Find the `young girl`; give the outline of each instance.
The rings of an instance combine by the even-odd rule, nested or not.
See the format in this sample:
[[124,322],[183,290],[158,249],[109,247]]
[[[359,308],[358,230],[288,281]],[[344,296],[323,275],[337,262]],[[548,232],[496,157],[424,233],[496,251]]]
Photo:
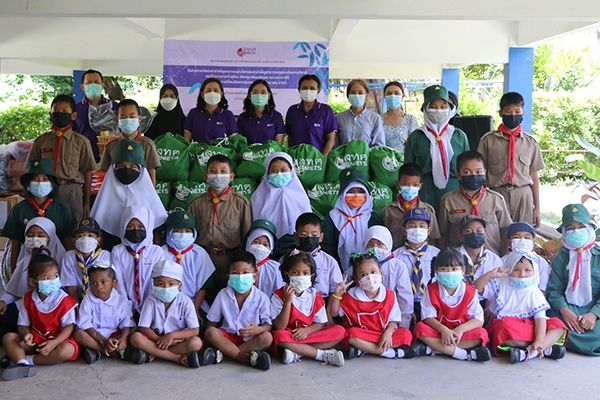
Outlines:
[[283,262],[281,270],[286,286],[275,291],[271,298],[271,315],[273,319],[273,340],[275,345],[283,349],[283,363],[288,364],[299,361],[302,356],[309,357],[327,364],[338,366],[344,366],[344,358],[342,352],[333,348],[345,337],[345,330],[339,325],[326,326],[328,319],[324,300],[318,290],[314,288],[316,273],[316,267],[313,259],[310,255],[293,251]]
[[175,135],[183,135],[184,124],[186,117],[180,103],[178,90],[176,86],[172,84],[164,84],[159,91],[159,103],[156,109],[156,114],[152,120],[152,124],[143,135],[153,140],[162,135],[169,132]]
[[487,327],[495,355],[500,355],[500,351],[510,351],[511,363],[523,362],[534,357],[557,359],[563,358],[566,352],[563,344],[556,344],[567,332],[565,325],[556,317],[547,319],[546,312],[550,307],[543,294],[537,286],[539,278],[535,271],[535,257],[533,253],[522,251],[515,251],[506,256],[505,268],[497,268],[484,275],[476,281],[476,287],[489,302],[491,311],[496,317]]
[[447,249],[440,252],[433,262],[433,267],[436,273],[436,281],[429,284],[421,302],[421,321],[415,327],[413,334],[417,341],[413,349],[417,355],[433,355],[434,350],[460,360],[488,361],[491,357],[490,352],[485,346],[489,340],[487,332],[482,328],[483,322],[483,310],[480,304],[476,289],[472,286],[465,283],[464,278],[465,269],[464,258],[458,250],[452,249]]
[[14,365],[4,370],[2,374],[2,380],[11,380],[35,376],[36,372],[35,365],[48,365],[77,359],[78,351],[78,345],[71,337],[75,325],[77,301],[62,290],[59,274],[59,265],[50,255],[46,248],[34,252],[28,267],[28,284],[35,289],[27,292],[22,299],[17,302],[17,307],[19,311],[18,328],[18,333],[7,333],[4,337],[2,343],[8,357]]
[[[367,353],[387,358],[410,358],[414,355],[409,346],[413,337],[408,329],[398,327],[398,323],[402,321],[402,316],[394,292],[384,287],[382,283],[382,274],[377,258],[369,254],[354,254],[352,260],[354,281],[347,282],[347,278],[337,286],[336,291],[331,296],[330,304],[332,316],[339,316],[343,318],[348,342],[348,358],[351,359]],[[356,286],[347,291],[347,289],[353,282]]]
[[258,219],[252,224],[251,229],[246,240],[246,250],[255,256],[257,263],[258,278],[255,284],[258,288],[268,296],[272,295],[274,291],[284,286],[279,262],[271,259],[270,256],[276,245],[276,234],[275,227],[270,221]]

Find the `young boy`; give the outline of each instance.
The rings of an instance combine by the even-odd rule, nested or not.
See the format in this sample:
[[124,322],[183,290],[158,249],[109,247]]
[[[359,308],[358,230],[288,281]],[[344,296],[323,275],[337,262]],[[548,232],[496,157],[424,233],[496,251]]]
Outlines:
[[[513,222],[507,229],[507,236],[509,240],[509,251],[516,251],[529,252],[533,255],[531,257],[534,263],[534,270],[539,276],[539,289],[545,292],[550,273],[550,268],[548,262],[534,251],[535,228],[527,222]],[[502,258],[502,262],[506,260],[507,254]]]
[[466,215],[461,220],[459,224],[459,228],[462,241],[462,244],[459,250],[465,257],[466,264],[465,277],[467,283],[472,284],[484,274],[496,268],[504,266],[499,256],[485,246],[485,243],[487,235],[486,230],[486,221],[481,217],[474,215]]
[[234,177],[229,158],[223,155],[213,155],[208,161],[205,179],[209,185],[209,191],[195,199],[189,206],[189,210],[195,218],[197,228],[201,233],[196,242],[207,250],[216,268],[215,277],[215,291],[210,298],[214,297],[218,291],[227,285],[227,275],[229,270],[228,255],[241,248],[248,233],[252,222],[250,203],[243,195],[233,192],[230,184]]
[[177,263],[167,260],[162,260],[155,264],[152,271],[153,287],[153,293],[145,300],[138,324],[138,331],[132,334],[131,343],[134,348],[130,351],[129,358],[133,363],[141,364],[150,361],[155,357],[179,363],[189,368],[198,368],[200,364],[198,353],[202,346],[202,340],[198,337],[199,331],[199,324],[195,308],[191,299],[181,292],[182,281],[184,276],[183,267]]
[[44,158],[52,160],[56,177],[58,181],[58,185],[55,190],[55,197],[67,202],[70,206],[76,220],[81,219],[84,215],[88,215],[90,210],[90,198],[91,174],[96,168],[96,164],[90,143],[85,137],[73,130],[73,124],[77,116],[74,99],[70,96],[62,94],[54,98],[51,104],[51,131],[43,134],[35,139],[27,160],[38,160]]
[[100,244],[101,230],[99,225],[92,217],[86,217],[79,221],[73,233],[75,240],[75,249],[68,251],[62,259],[61,264],[61,281],[66,291],[73,297],[80,301],[88,292],[90,288],[90,281],[88,272],[88,268],[101,260],[110,261],[110,252],[102,249]]
[[141,135],[139,128],[141,119],[139,105],[133,99],[124,99],[119,104],[117,108],[117,116],[120,133],[119,139],[108,143],[102,156],[100,167],[103,171],[107,171],[112,163],[112,159],[115,155],[117,147],[119,141],[126,139],[139,142],[143,149],[144,153],[145,166],[147,169],[153,184],[156,185],[156,168],[160,167],[160,160],[153,140]]
[[427,239],[431,232],[431,220],[429,215],[424,209],[414,208],[406,212],[403,217],[406,241],[404,246],[400,247],[394,252],[394,256],[401,262],[408,271],[410,276],[412,292],[414,297],[414,320],[418,321],[420,318],[420,302],[425,293],[427,284],[432,277],[431,270],[432,259],[437,256],[440,250],[436,247],[428,244]]
[[232,255],[229,276],[228,287],[221,290],[215,299],[207,316],[209,326],[206,331],[205,337],[209,344],[217,349],[217,353],[213,348],[206,348],[203,359],[207,361],[213,360],[216,364],[221,361],[224,355],[242,364],[248,364],[252,367],[266,371],[270,369],[271,359],[266,350],[272,345],[270,299],[253,284],[257,280],[256,261],[253,255],[244,251],[239,251]]
[[122,359],[127,345],[131,329],[135,324],[132,318],[132,303],[125,297],[117,292],[116,288],[117,284],[115,268],[108,259],[95,261],[87,270],[90,284],[90,289],[81,302],[77,323],[77,328],[74,333],[73,337],[83,351],[83,356],[87,364],[95,363],[103,354],[108,357]]
[[524,100],[520,94],[515,92],[508,92],[501,97],[499,113],[502,119],[502,123],[496,131],[489,132],[482,137],[478,146],[478,150],[482,155],[485,162],[488,167],[487,178],[489,187],[501,194],[504,198],[512,220],[528,222],[538,228],[540,221],[540,201],[539,190],[540,184],[538,172],[545,167],[538,143],[531,135],[522,131],[522,127]]
[[460,188],[443,196],[438,215],[438,220],[441,234],[440,247],[456,247],[460,245],[459,223],[464,216],[470,214],[480,216],[485,220],[487,225],[486,238],[486,243],[489,249],[497,254],[504,254],[506,247],[505,230],[512,222],[503,197],[498,193],[488,189],[483,186],[486,179],[486,171],[483,156],[475,151],[468,151],[459,155],[457,159],[457,167],[460,184]]
[[440,238],[440,235],[435,212],[432,206],[420,199],[419,192],[422,187],[422,173],[421,169],[418,165],[411,163],[405,163],[400,168],[398,172],[398,179],[396,183],[396,188],[399,193],[397,199],[383,209],[383,217],[385,226],[389,229],[392,234],[393,240],[393,250],[403,245],[403,239],[405,235],[403,224],[403,216],[406,211],[415,208],[420,208],[425,210],[431,218],[431,228],[430,239],[434,242]]

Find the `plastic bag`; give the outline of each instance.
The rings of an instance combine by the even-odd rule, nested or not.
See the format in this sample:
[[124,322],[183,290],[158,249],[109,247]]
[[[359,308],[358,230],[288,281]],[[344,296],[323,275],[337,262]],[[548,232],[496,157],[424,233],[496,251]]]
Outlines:
[[110,136],[119,132],[115,113],[112,109],[113,105],[112,101],[102,104],[97,107],[90,105],[88,113],[90,127],[99,135],[103,132],[109,132]]
[[329,182],[315,185],[314,187],[307,191],[307,192],[313,212],[318,215],[323,219],[325,218],[334,207],[339,196],[340,185],[339,182]]
[[166,210],[168,208],[171,201],[172,194],[171,189],[171,183],[169,182],[157,182],[156,187],[156,191],[162,203]]
[[194,199],[207,192],[208,190],[208,184],[205,182],[182,181],[172,184],[173,197],[169,205],[169,210],[181,209],[186,210]]
[[249,199],[251,198],[253,194],[257,187],[257,184],[255,180],[251,178],[237,178],[233,180],[232,185],[233,191],[243,195],[244,196]]
[[324,183],[326,163],[326,159],[318,149],[309,144],[299,144],[288,149],[288,154],[293,157],[295,170],[304,187],[314,187],[315,184]]
[[263,144],[253,144],[246,147],[242,150],[240,162],[236,170],[236,175],[239,177],[247,177],[259,179],[265,175],[265,161],[272,153],[281,151],[282,149],[280,145],[274,141],[270,140]]
[[368,176],[369,172],[369,147],[366,142],[358,139],[355,139],[345,144],[335,148],[330,152],[327,158],[327,164],[325,176],[325,182],[335,182],[339,180],[339,174],[343,169],[350,168],[362,171]]
[[161,164],[160,168],[157,169],[156,176],[159,181],[181,181],[188,180],[189,176],[190,168],[189,150],[190,144],[180,135],[175,135],[171,133],[166,133],[154,139]]
[[192,165],[189,176],[189,179],[193,181],[204,181],[206,172],[207,163],[211,156],[218,154],[226,155],[230,160],[232,165],[232,169],[234,169],[236,165],[236,155],[233,149],[227,148],[228,147],[215,146],[199,143],[193,143],[189,148],[189,153]]
[[383,146],[379,146],[371,149],[369,155],[369,160],[370,180],[383,184],[394,190],[397,179],[399,169],[403,162],[403,154],[389,147]]

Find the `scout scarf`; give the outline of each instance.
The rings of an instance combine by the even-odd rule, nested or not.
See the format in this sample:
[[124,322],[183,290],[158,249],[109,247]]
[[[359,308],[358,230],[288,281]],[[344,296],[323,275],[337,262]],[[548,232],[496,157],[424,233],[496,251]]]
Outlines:
[[221,199],[228,195],[232,192],[232,187],[228,186],[226,190],[219,195],[215,194],[211,187],[208,190],[208,194],[212,201],[213,207],[213,215],[212,220],[210,225],[214,227],[215,223],[220,225],[220,219],[218,210]]
[[454,126],[450,125],[449,121],[455,114],[454,109],[451,109],[448,115],[448,119],[441,124],[437,124],[430,120],[426,111],[424,114],[425,120],[425,124],[421,129],[430,141],[430,155],[432,162],[432,173],[434,185],[439,189],[445,189],[449,180],[450,172],[450,162],[454,155],[454,151],[451,144],[451,140],[454,132]]
[[472,266],[468,266],[467,268],[466,279],[467,283],[472,284],[473,284],[476,271],[478,270],[487,259],[488,251],[487,247],[484,244],[481,251],[479,256],[476,261]]
[[507,172],[505,178],[505,183],[512,184],[514,176],[516,153],[516,138],[520,136],[522,132],[522,126],[520,125],[514,130],[516,131],[511,131],[502,124],[501,123],[497,130],[502,133],[508,137],[509,145],[507,157]]
[[428,244],[426,241],[421,247],[417,249],[413,249],[409,243],[405,243],[405,247],[408,253],[412,255],[415,259],[415,262],[413,264],[411,274],[411,285],[413,294],[421,293],[420,294],[422,297],[425,293],[425,285],[422,266],[421,265],[421,257],[425,255],[428,248]]
[[87,272],[87,268],[95,262],[102,252],[102,248],[97,248],[95,252],[89,257],[87,261],[85,260],[83,255],[77,249],[75,253],[77,266],[81,269],[82,273],[82,290],[84,295],[86,295],[89,289],[89,277]]
[[46,211],[50,204],[54,202],[53,198],[49,198],[41,205],[38,204],[32,197],[28,197],[27,199],[28,203],[32,205],[36,210],[39,217],[45,217]]
[[476,196],[473,197],[469,195],[465,192],[463,187],[461,185],[460,189],[460,193],[468,200],[471,205],[471,210],[470,214],[472,215],[481,216],[480,211],[478,206],[479,202],[482,198],[484,195],[485,191],[485,187],[482,186],[479,192]]
[[595,239],[596,237],[594,229],[589,224],[585,224],[590,234],[590,242],[583,247],[577,248],[563,240],[563,246],[569,250],[569,261],[567,267],[569,274],[569,280],[565,292],[565,297],[569,303],[578,306],[583,306],[589,304],[592,299],[591,265],[592,257],[591,250],[595,245]]

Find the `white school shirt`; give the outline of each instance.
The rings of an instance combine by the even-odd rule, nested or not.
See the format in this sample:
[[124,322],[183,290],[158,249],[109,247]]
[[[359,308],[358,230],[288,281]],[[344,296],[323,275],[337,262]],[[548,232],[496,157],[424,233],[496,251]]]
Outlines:
[[[441,301],[448,306],[453,307],[459,304],[462,300],[466,290],[466,282],[462,280],[453,295],[449,295],[444,285],[438,284]],[[424,320],[428,318],[438,318],[437,311],[431,302],[428,289],[427,289],[421,301],[421,320]],[[475,292],[475,296],[469,304],[468,307],[468,318],[480,320],[482,322],[484,321],[483,310],[479,302],[479,297],[477,292]]]
[[109,337],[115,332],[120,329],[132,327],[136,326],[133,320],[132,305],[130,301],[116,290],[112,290],[108,299],[104,301],[95,296],[90,289],[82,301],[79,308],[77,323],[78,328],[84,330],[92,328],[105,338]]
[[414,297],[412,290],[410,277],[408,269],[398,260],[394,257],[380,265],[383,275],[383,285],[387,288],[395,292],[397,302],[402,314],[403,318],[399,326],[409,328],[414,310]]
[[[62,259],[60,274],[61,284],[65,287],[75,287],[82,288],[83,282],[83,277],[82,269],[77,265],[76,256],[77,250],[69,250]],[[110,261],[111,255],[110,251],[102,250],[96,260]]]
[[153,294],[149,295],[144,302],[137,327],[150,328],[155,331],[158,335],[162,335],[186,329],[192,329],[200,327],[196,311],[192,300],[184,294],[180,292],[171,303],[168,309],[165,310],[165,304],[161,301]]
[[[33,292],[32,299],[37,309],[43,313],[50,313],[57,308],[64,297],[69,295],[61,289],[57,289],[52,295],[48,296],[45,300],[41,300],[36,289]],[[16,301],[16,306],[18,310],[18,320],[17,325],[22,326],[29,327],[31,324],[26,308],[25,308],[23,299],[22,298]],[[60,321],[63,328],[69,325],[76,323],[76,311],[77,305],[75,304],[68,312],[64,314]]]
[[[182,288],[181,290],[184,294],[192,299],[196,296],[197,292],[200,290],[215,271],[215,267],[207,252],[203,248],[194,243],[192,250],[186,253],[182,256],[181,263],[183,270]],[[161,246],[164,253],[164,258],[177,263],[177,257],[169,251],[167,244]]]
[[[386,288],[382,285],[379,290],[377,294],[373,299],[369,298],[362,288],[358,287],[353,287],[349,289],[345,295],[349,295],[354,298],[362,302],[374,302],[372,301],[380,302],[385,301],[387,293]],[[388,324],[391,322],[401,323],[402,319],[402,314],[397,301],[395,297],[395,293],[392,291],[394,298],[394,304],[389,316],[388,320]],[[341,306],[339,308],[338,314],[340,317],[344,317],[344,313]]]
[[[539,277],[539,281],[538,288],[543,291],[547,290],[546,289],[550,273],[550,267],[548,263],[544,258],[537,254],[538,253],[533,252],[535,260],[534,270]],[[503,263],[506,260],[507,254],[502,259]]]
[[[306,316],[309,316],[312,312],[316,296],[318,292],[316,288],[310,287],[301,294],[295,296],[292,302],[293,306],[300,312]],[[271,297],[271,318],[274,319],[281,313],[284,303],[277,295],[273,294]],[[328,321],[325,304],[315,315],[312,323],[327,323]]]
[[[437,247],[429,244],[425,253],[420,259],[423,273],[423,279],[425,287],[431,279],[431,263],[433,258],[437,256],[440,251]],[[394,253],[395,258],[399,260],[408,271],[409,282],[411,280],[413,265],[415,261],[415,257],[409,253],[405,245],[395,250]],[[418,292],[413,294],[414,298],[414,302],[420,302],[422,295]],[[412,292],[412,285],[411,290]]]
[[333,257],[322,250],[317,250],[312,256],[316,266],[316,281],[315,286],[319,291],[323,297],[328,297],[330,293],[334,293],[338,284],[343,280],[341,270],[337,261]]
[[523,319],[532,318],[540,318],[547,319],[546,310],[550,309],[550,306],[541,290],[537,287],[533,286],[528,288],[515,288],[511,285],[508,277],[497,278],[489,281],[484,290],[483,297],[489,301],[490,311],[499,319],[506,317],[515,317]]
[[258,267],[258,278],[257,287],[270,298],[274,291],[284,286],[285,282],[283,281],[282,276],[280,270],[280,263],[274,260],[269,259],[266,263]]
[[140,295],[141,301],[139,305],[136,300],[134,278],[135,274],[134,263],[134,258],[127,250],[125,245],[121,244],[114,247],[111,252],[111,262],[116,268],[118,283],[117,290],[128,298],[132,303],[135,311],[141,312],[144,301],[152,291],[153,282],[151,277],[153,267],[156,263],[164,258],[164,253],[161,247],[152,244],[146,247],[144,251],[140,254],[139,264],[140,276]]
[[[474,276],[474,280],[476,280],[486,273],[496,268],[504,266],[503,260],[495,253],[489,248],[487,248],[488,252],[487,251],[486,259],[478,268],[475,272]],[[465,257],[469,268],[472,268],[474,264],[467,251],[462,245],[459,250]],[[483,250],[483,246],[480,250],[478,257],[480,257]]]
[[[218,323],[222,320],[221,328],[231,334],[240,335],[239,330],[249,327],[249,323],[251,322],[258,326],[265,324],[271,324],[270,298],[255,286],[251,287],[251,292],[242,305],[241,310],[238,306],[234,289],[228,286],[219,292],[213,303],[207,316],[207,320],[214,323]],[[245,341],[252,339],[251,337],[244,338]]]

